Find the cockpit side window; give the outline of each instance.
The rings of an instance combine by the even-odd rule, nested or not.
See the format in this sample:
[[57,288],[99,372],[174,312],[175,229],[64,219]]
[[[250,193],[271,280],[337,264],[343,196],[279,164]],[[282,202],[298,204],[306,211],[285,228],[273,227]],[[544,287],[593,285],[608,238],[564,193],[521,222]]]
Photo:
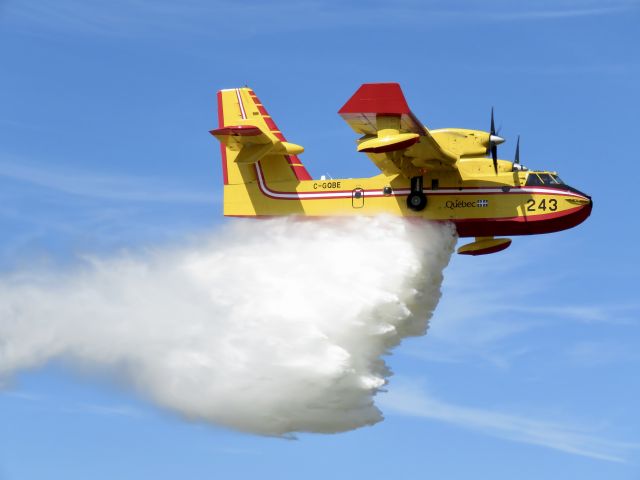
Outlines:
[[555,180],[554,182],[550,174],[547,174],[541,173],[537,175],[539,176],[541,180],[543,185],[552,185],[556,184]]
[[534,173],[529,173],[528,178],[527,176],[526,186],[540,186],[544,185],[542,181],[538,175]]
[[546,173],[529,173],[526,184],[528,186],[548,186],[559,185],[563,184],[563,183],[558,176]]

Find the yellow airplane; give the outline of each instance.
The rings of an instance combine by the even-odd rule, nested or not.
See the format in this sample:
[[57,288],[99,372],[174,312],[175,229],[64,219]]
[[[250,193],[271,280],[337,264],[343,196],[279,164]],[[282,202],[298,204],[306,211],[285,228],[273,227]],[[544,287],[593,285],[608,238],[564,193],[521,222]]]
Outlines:
[[221,143],[222,166],[224,182],[224,216],[253,217],[290,215],[315,216],[377,215],[383,213],[453,223],[460,237],[475,237],[475,241],[458,249],[459,254],[480,255],[502,251],[511,244],[510,238],[494,238],[499,236],[549,233],[575,227],[591,214],[592,201],[589,196],[565,184],[555,172],[529,170],[520,164],[518,140],[514,162],[497,159],[497,146],[505,140],[496,134],[492,109],[490,132],[453,128],[428,130],[410,110],[398,83],[363,84],[338,112],[360,137],[357,142],[357,151],[366,153],[382,173],[371,178],[313,179],[298,158],[304,148],[287,141],[253,91],[246,87],[218,91],[218,111],[219,127],[211,132]]

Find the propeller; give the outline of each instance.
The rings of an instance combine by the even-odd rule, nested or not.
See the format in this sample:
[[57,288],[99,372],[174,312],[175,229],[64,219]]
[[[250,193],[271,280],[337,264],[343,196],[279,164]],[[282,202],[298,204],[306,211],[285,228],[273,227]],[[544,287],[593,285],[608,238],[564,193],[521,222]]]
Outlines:
[[518,134],[515,154],[514,164],[520,164],[520,160],[519,147],[520,137]]
[[492,106],[491,113],[491,122],[490,129],[489,146],[487,150],[488,155],[490,152],[493,162],[493,164],[496,176],[498,172],[497,151],[497,146],[505,141],[505,139],[497,135],[495,127],[494,114],[494,110]]

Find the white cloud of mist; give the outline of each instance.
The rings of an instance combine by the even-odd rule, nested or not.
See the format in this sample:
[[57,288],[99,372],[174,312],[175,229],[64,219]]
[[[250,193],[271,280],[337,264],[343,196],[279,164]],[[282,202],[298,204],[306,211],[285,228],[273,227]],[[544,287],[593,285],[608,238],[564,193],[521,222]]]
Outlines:
[[107,259],[91,258],[74,271],[20,272],[0,278],[0,378],[7,380],[16,373],[58,358],[85,369],[117,373],[140,394],[187,417],[271,436],[301,431],[339,432],[378,422],[383,418],[372,400],[390,373],[381,357],[405,337],[423,333],[440,296],[442,274],[456,241],[451,227],[384,217],[304,221],[286,219],[232,222],[217,233],[187,247],[159,250]]

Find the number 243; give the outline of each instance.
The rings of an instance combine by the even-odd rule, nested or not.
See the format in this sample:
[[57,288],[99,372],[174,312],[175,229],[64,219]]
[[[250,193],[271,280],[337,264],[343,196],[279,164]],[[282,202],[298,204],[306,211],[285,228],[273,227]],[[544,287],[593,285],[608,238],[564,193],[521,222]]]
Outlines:
[[550,200],[542,199],[536,206],[536,201],[533,199],[529,199],[527,202],[527,206],[526,210],[530,212],[534,212],[537,210],[541,210],[545,211],[548,210],[553,212],[557,210],[557,199],[548,199]]

